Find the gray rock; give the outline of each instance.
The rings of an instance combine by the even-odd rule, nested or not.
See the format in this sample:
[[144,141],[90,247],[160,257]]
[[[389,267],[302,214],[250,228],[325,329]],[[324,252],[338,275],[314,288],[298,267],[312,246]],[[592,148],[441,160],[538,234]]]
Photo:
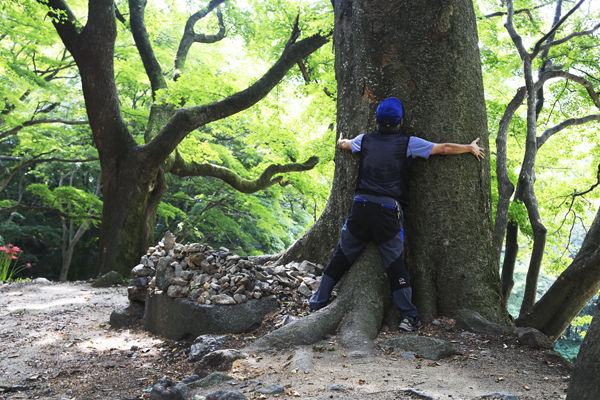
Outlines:
[[206,395],[206,400],[248,400],[245,395],[238,391],[229,391],[217,390],[219,391],[212,392]]
[[307,374],[314,370],[314,362],[311,354],[303,349],[297,349],[290,363],[290,369]]
[[179,298],[186,297],[188,293],[189,287],[185,286],[175,285],[170,285],[167,290],[167,295],[172,298]]
[[205,305],[182,298],[171,298],[164,294],[149,295],[144,315],[144,328],[156,334],[173,339],[180,339],[186,335],[199,336],[203,334],[240,333],[247,331],[261,323],[265,315],[278,309],[277,299],[273,297],[264,297],[258,300],[250,300],[244,303],[228,306],[221,306]]
[[281,322],[276,325],[276,328],[278,328],[289,324],[299,319],[290,315],[286,315],[282,318]]
[[174,383],[169,377],[164,377],[156,383],[153,387],[150,395],[150,399],[155,400],[184,400],[184,395],[179,387],[175,387]]
[[534,328],[530,327],[519,327],[514,331],[517,337],[521,343],[530,347],[534,348],[553,349],[555,344],[551,339],[540,331]]
[[459,353],[451,344],[440,339],[422,336],[411,335],[413,336],[401,336],[384,340],[379,343],[383,346],[406,351],[413,352],[427,359],[436,360]]
[[247,297],[243,294],[239,293],[235,293],[233,297],[236,303],[239,304],[244,303],[247,299]]
[[299,286],[297,290],[299,293],[305,297],[309,297],[312,295],[312,291],[307,285],[305,282],[302,282]]
[[175,276],[170,279],[170,284],[172,285],[183,286],[187,286],[189,283],[186,279],[181,276]]
[[171,250],[175,248],[176,240],[175,236],[169,231],[167,231],[163,239],[163,242],[165,250],[167,251]]
[[145,302],[147,293],[147,288],[142,286],[129,286],[127,289],[128,295],[128,299],[132,302],[141,302],[141,303]]
[[142,277],[139,277],[131,279],[129,283],[130,286],[141,287],[147,287],[152,277],[146,276]]
[[47,279],[42,277],[40,277],[32,280],[32,283],[37,284],[48,284],[52,282]]
[[260,387],[257,391],[262,394],[270,394],[268,395],[275,394],[280,394],[285,392],[284,387],[278,384],[265,384]]
[[313,291],[317,290],[319,286],[319,280],[309,277],[304,277],[303,280],[306,285]]
[[226,336],[214,337],[207,335],[203,335],[197,337],[193,343],[190,348],[189,361],[199,361],[206,355],[221,348],[223,345],[227,337]]
[[237,304],[235,300],[232,297],[225,294],[219,294],[217,295],[211,296],[210,300],[211,300],[212,303],[219,305],[232,305]]
[[143,318],[144,308],[143,304],[135,302],[131,302],[129,306],[125,307],[119,307],[112,312],[109,319],[109,322],[112,328],[117,329],[123,328],[134,324],[139,321]]
[[121,284],[123,281],[122,275],[115,271],[111,271],[95,279],[91,284],[92,287],[97,288],[109,287],[117,284]]
[[144,277],[154,275],[155,271],[153,268],[147,266],[142,263],[135,266],[131,271],[134,276],[139,277]]
[[457,328],[467,330],[478,333],[495,335],[499,335],[513,332],[514,328],[507,326],[503,326],[489,321],[483,317],[478,312],[468,309],[460,309],[455,316]]
[[410,351],[403,351],[405,352],[401,352],[400,356],[404,359],[408,360],[412,360],[416,359],[416,355],[414,352]]
[[519,398],[515,395],[507,393],[495,392],[493,393],[486,394],[473,398],[472,400],[504,400],[519,400]]
[[195,386],[202,387],[204,388],[214,386],[227,381],[233,380],[234,378],[228,375],[221,372],[213,372],[201,380],[196,383]]
[[162,290],[166,290],[170,283],[171,278],[174,276],[174,272],[169,265],[169,260],[163,257],[159,259],[156,269],[156,285],[158,289]]
[[248,356],[244,353],[234,349],[223,349],[214,351],[204,356],[197,365],[196,372],[199,376],[205,376],[209,374],[209,371],[226,371],[230,369],[234,361]]
[[317,272],[317,268],[315,264],[309,261],[305,260],[299,265],[298,269],[301,273],[308,274],[314,274]]

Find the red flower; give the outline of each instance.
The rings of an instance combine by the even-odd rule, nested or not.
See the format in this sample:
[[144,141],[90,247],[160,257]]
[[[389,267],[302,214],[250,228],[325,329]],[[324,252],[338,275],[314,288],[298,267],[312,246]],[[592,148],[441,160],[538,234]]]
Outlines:
[[29,270],[32,266],[32,264],[30,263],[26,263],[26,266]]

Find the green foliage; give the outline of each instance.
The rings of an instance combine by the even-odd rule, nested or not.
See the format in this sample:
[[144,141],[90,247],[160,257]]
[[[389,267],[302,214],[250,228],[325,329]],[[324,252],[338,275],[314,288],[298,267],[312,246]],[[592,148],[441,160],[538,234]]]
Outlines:
[[[571,323],[572,326],[577,327],[586,327],[590,325],[592,321],[593,317],[592,315],[586,315],[584,316],[576,317]],[[586,331],[581,331],[580,334],[581,338],[585,338]]]

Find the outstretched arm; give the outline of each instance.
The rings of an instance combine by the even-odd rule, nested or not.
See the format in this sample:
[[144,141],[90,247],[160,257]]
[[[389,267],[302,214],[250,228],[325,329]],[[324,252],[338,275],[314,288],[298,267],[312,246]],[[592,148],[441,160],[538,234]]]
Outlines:
[[[467,153],[471,153],[476,157],[478,161],[484,158],[484,149],[478,146],[479,137],[469,144],[442,143],[435,143],[431,151],[431,155],[439,154],[444,155],[450,155]],[[339,147],[339,141],[338,144]]]

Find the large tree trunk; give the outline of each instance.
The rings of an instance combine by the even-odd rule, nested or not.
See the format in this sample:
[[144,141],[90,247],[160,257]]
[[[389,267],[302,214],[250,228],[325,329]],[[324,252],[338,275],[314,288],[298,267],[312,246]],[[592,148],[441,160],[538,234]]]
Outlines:
[[572,377],[567,394],[567,400],[590,400],[598,398],[600,391],[600,381],[598,378],[600,375],[600,363],[597,361],[600,360],[600,302],[598,302],[591,325],[590,325],[583,343],[579,351]]
[[[383,1],[345,0],[335,2],[335,21],[336,75],[338,83],[338,137],[352,138],[372,130],[377,104],[386,97],[395,96],[404,101],[407,130],[423,138],[438,142],[469,142],[480,136],[482,146],[487,148],[487,127],[474,12],[469,0],[439,1],[409,4]],[[472,308],[493,321],[506,322],[507,314],[501,305],[500,282],[491,239],[490,175],[488,162],[479,163],[469,154],[454,157],[434,156],[431,160],[414,160],[411,173],[411,206],[406,210],[407,252],[408,266],[413,276],[414,299],[423,319],[430,320],[438,314],[451,314],[462,308]],[[304,258],[325,263],[333,251],[351,199],[356,179],[358,157],[338,152],[332,192],[325,211],[315,226],[293,245],[281,261]],[[369,268],[375,276],[384,273],[380,259],[371,254],[365,254],[352,268],[340,290],[340,299],[293,328],[320,331],[319,320],[328,321],[329,329],[335,329],[340,307],[336,305],[351,287],[360,286],[351,270]],[[389,292],[371,290],[352,304],[382,304]],[[284,341],[274,340],[275,344],[293,344],[293,338],[287,337]],[[365,323],[359,336],[368,337]],[[346,330],[340,325],[340,336],[346,336]],[[268,337],[260,341],[263,345],[269,341]],[[381,323],[380,317],[370,323]]]
[[98,272],[102,273],[113,270],[125,275],[129,274],[133,266],[138,263],[140,256],[145,253],[148,247],[153,241],[153,229],[156,211],[165,187],[162,170],[145,170],[135,156],[125,156],[118,168],[114,168],[117,163],[103,170],[104,183],[103,192],[104,196],[103,213],[100,236],[100,248]]
[[593,223],[589,230],[577,255],[571,264],[558,278],[548,290],[530,310],[515,321],[516,325],[533,327],[543,332],[552,339],[556,340],[568,326],[572,320],[593,297],[600,289],[600,209]]

